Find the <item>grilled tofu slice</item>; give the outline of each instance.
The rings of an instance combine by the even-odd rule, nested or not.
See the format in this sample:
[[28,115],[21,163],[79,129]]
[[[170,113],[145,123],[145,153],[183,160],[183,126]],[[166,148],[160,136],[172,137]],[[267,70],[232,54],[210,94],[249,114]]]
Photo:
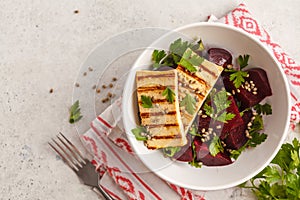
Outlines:
[[[179,104],[178,99],[178,78],[176,70],[162,71],[148,71],[144,70],[142,71],[137,71],[136,76],[136,80],[138,101],[139,111],[140,111],[141,125],[145,126],[149,134],[149,139],[145,141],[145,145],[150,149],[157,149],[174,146],[184,146],[187,142],[180,116]],[[169,102],[162,92],[167,88],[171,89],[175,94],[173,102]],[[148,108],[143,107],[142,95],[143,96],[151,99],[152,103],[152,107]]]
[[[184,61],[179,63],[187,63],[191,66],[186,67],[179,65],[176,69],[178,73],[178,86],[181,118],[184,128],[186,134],[191,126],[198,112],[201,107],[207,96],[210,92],[224,68],[215,64],[199,56],[194,52],[190,49],[187,49],[183,56]],[[194,60],[201,60],[200,64]]]

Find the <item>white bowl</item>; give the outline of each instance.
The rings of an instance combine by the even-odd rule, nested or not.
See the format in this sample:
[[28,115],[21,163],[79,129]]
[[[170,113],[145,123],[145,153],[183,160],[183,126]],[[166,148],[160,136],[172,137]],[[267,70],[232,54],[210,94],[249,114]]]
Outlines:
[[[187,188],[198,190],[214,190],[223,189],[235,186],[253,177],[268,165],[277,153],[287,134],[289,121],[290,109],[289,88],[283,71],[270,51],[256,39],[248,34],[234,27],[218,23],[205,23],[196,23],[179,28],[163,36],[141,54],[133,66],[130,72],[124,89],[123,98],[123,121],[127,136],[135,152],[142,162],[147,166],[149,170],[168,182]],[[273,114],[265,118],[265,128],[264,132],[269,136],[265,142],[253,149],[244,151],[239,158],[232,164],[227,166],[194,168],[186,163],[176,161],[172,161],[168,158],[164,158],[160,150],[149,150],[144,146],[142,142],[136,140],[130,130],[139,125],[138,116],[138,110],[135,92],[135,76],[136,70],[143,69],[151,69],[151,55],[154,48],[168,49],[169,45],[180,36],[188,38],[201,37],[202,41],[206,44],[226,49],[232,52],[234,57],[241,54],[249,54],[251,59],[249,65],[263,68],[267,73],[273,94],[272,96],[267,98],[268,103],[272,104]]]

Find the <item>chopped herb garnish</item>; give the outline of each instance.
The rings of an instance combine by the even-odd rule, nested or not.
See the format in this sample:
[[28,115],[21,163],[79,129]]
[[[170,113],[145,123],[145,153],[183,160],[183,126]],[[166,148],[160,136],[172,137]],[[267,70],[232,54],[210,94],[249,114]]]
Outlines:
[[214,106],[209,106],[206,101],[203,108],[206,114],[216,121],[219,121],[225,123],[235,117],[235,114],[226,112],[226,109],[230,107],[231,103],[231,102],[228,98],[227,92],[224,90],[221,91],[216,93],[217,94],[212,95],[212,104],[213,102]]
[[202,136],[202,135],[198,133],[198,130],[195,125],[192,125],[190,129],[189,130],[189,134],[193,136]]
[[241,70],[247,66],[248,66],[248,63],[250,56],[246,54],[247,55],[242,56],[242,55],[239,56],[237,60],[239,65],[240,65],[240,70]]
[[167,88],[163,91],[162,95],[166,97],[166,98],[169,103],[173,103],[175,99],[175,92],[171,89],[169,87],[165,87]]
[[197,67],[201,65],[201,64],[204,60],[204,58],[199,56],[198,54],[192,51],[192,49],[188,48],[184,53],[179,63],[178,64],[184,67],[189,71],[191,72],[195,72],[197,71]]
[[180,151],[181,148],[179,147],[166,147],[168,148],[164,148],[163,151],[164,155],[168,157],[172,157],[179,151]]
[[235,73],[230,74],[230,81],[233,81],[235,87],[238,88],[245,82],[245,79],[244,78],[248,76],[248,72],[238,70],[238,71],[233,72]]
[[249,136],[250,136],[248,140],[242,147],[237,150],[233,150],[230,152],[231,154],[230,156],[235,159],[237,159],[242,152],[243,151],[248,147],[255,147],[260,144],[264,142],[267,138],[267,135],[264,133],[259,133],[259,131],[263,130],[264,126],[263,125],[263,120],[261,115],[256,115],[252,123],[252,125],[249,131]]
[[153,68],[156,69],[160,67],[161,65],[161,61],[162,63],[163,58],[165,58],[167,54],[166,53],[164,50],[154,50],[152,54]]
[[224,152],[224,149],[221,143],[221,141],[219,137],[218,136],[214,136],[214,137],[211,142],[209,146],[209,150],[211,155],[214,156],[215,156],[220,152]]
[[190,94],[186,94],[186,95],[180,103],[180,107],[184,106],[186,110],[189,114],[193,115],[196,109],[196,101]]
[[238,88],[245,82],[245,77],[248,77],[248,72],[243,71],[241,70],[247,66],[248,66],[248,62],[250,57],[249,55],[243,55],[245,56],[240,55],[237,60],[240,66],[240,68],[239,70],[229,69],[225,69],[226,72],[231,72],[230,77],[230,81],[233,81],[235,87]]
[[264,142],[266,140],[267,136],[265,133],[259,133],[255,131],[250,133],[251,139],[248,140],[247,145],[251,147],[255,147],[260,144]]
[[69,123],[73,124],[74,123],[80,120],[82,117],[79,106],[79,100],[78,100],[71,106],[70,111]]
[[272,108],[270,104],[266,103],[262,105],[260,104],[256,104],[254,107],[254,108],[258,114],[269,115],[273,114],[272,113]]
[[205,48],[201,40],[200,39],[197,43],[193,43],[186,41],[182,41],[181,37],[172,43],[170,45],[168,54],[166,51],[162,50],[154,50],[152,54],[153,67],[156,69],[162,66],[167,66],[176,67],[176,66],[181,59],[185,51],[189,48],[193,51],[201,51]]
[[197,168],[201,168],[202,167],[202,163],[197,161],[197,156],[196,147],[194,143],[193,141],[191,145],[192,145],[193,160],[189,162],[188,163],[192,166]]
[[138,127],[131,130],[131,131],[134,135],[137,140],[140,141],[146,141],[148,139],[147,136],[148,134],[146,128],[142,126],[138,126]]
[[142,107],[147,108],[152,108],[153,107],[152,102],[152,101],[151,97],[143,95],[141,95],[142,105]]

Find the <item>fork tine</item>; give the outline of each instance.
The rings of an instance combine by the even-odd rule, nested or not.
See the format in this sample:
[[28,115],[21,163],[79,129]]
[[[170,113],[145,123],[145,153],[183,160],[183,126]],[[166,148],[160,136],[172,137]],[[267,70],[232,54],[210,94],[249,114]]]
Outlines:
[[73,145],[73,143],[66,138],[61,132],[59,132],[60,134],[67,142],[73,149],[76,153],[80,158],[84,164],[86,164],[86,160],[82,155],[78,149],[77,149],[75,145]]
[[71,149],[73,148],[69,146],[71,145],[66,144],[66,142],[62,139],[59,137],[59,134],[57,137],[60,142],[67,148],[72,155],[73,159],[73,161],[74,159],[76,163],[73,162],[73,164],[75,164],[77,168],[82,168],[84,163],[82,162],[80,158],[79,159],[77,154],[76,156],[76,152],[75,154],[74,149]]
[[71,164],[69,160],[59,151],[56,147],[49,142],[48,143],[53,150],[58,154],[59,154],[59,155],[63,160],[72,170],[76,171],[76,170],[73,165],[74,164]]
[[74,159],[73,161],[72,156],[71,157],[67,151],[66,153],[66,150],[57,142],[53,139],[52,140],[60,149],[65,155],[72,165],[73,167],[71,168],[75,170],[76,171],[80,170],[79,169],[79,165],[78,167],[77,163],[74,163]]

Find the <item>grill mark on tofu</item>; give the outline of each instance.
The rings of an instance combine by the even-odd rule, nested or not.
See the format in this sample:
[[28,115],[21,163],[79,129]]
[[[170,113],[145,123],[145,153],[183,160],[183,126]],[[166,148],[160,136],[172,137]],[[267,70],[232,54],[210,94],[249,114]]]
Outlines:
[[157,112],[149,113],[150,112],[146,113],[140,113],[141,118],[150,118],[150,116],[157,116],[172,115],[176,115],[176,111],[172,111],[165,113],[161,112]]
[[[152,103],[155,103],[153,104],[158,103],[164,103],[168,102],[169,103],[167,99],[152,99]],[[142,104],[142,102],[140,101],[137,103]]]
[[205,85],[205,88],[208,88],[207,82],[194,74],[191,73],[183,67],[179,65],[178,65],[177,69],[186,75],[195,80],[201,84]]
[[195,88],[195,89],[191,87],[187,84],[183,82],[182,81],[182,80],[177,81],[181,84],[179,87],[179,89],[183,88],[190,91],[190,92],[195,94],[196,95],[201,99],[205,98],[205,95],[201,93],[203,92],[199,90],[196,90],[199,88]]
[[181,135],[179,134],[175,134],[177,135],[162,136],[152,136],[153,139],[172,139],[181,138]]
[[208,73],[216,79],[217,77],[218,79],[218,75],[213,72],[214,71],[209,70],[206,66],[202,65],[198,66],[202,68],[201,69]]
[[172,124],[155,124],[147,125],[147,126],[149,129],[159,127],[171,127],[175,126],[175,127],[180,125],[178,123],[174,123]]
[[174,76],[174,74],[154,74],[156,75],[152,74],[150,75],[146,75],[142,76],[142,75],[137,77],[138,80],[146,79],[151,78],[173,78]]
[[142,87],[144,86],[138,87],[137,91],[140,92],[155,91],[160,90],[164,90],[168,87],[173,90],[176,88],[173,86],[163,86],[159,85],[157,86],[150,86]]

